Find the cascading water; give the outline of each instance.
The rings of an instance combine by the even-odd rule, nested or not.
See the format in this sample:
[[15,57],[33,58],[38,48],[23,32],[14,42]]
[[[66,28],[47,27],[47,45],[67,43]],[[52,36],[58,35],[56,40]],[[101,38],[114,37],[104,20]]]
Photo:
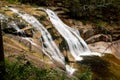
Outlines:
[[65,60],[63,55],[62,54],[53,40],[50,34],[44,26],[34,17],[28,14],[24,13],[24,14],[19,12],[19,11],[13,8],[11,8],[9,9],[16,13],[20,16],[27,22],[32,25],[35,29],[41,32],[42,36],[43,45],[42,49],[44,53],[45,54],[51,59],[55,62],[56,62],[56,61],[60,63],[65,67],[66,67],[66,71],[70,74],[72,74],[76,69],[71,68],[69,65],[65,65]]
[[4,22],[8,21],[8,17],[7,17],[2,14],[0,14],[0,20],[1,30],[3,27],[2,26],[2,22]]
[[7,18],[3,15],[1,14],[0,14],[0,20],[3,20]]
[[88,47],[84,40],[80,37],[79,38],[78,31],[76,34],[76,31],[72,29],[61,21],[56,14],[52,11],[48,9],[46,11],[51,21],[54,26],[64,38],[66,40],[69,47],[69,49],[72,55],[75,59],[76,60],[80,60],[78,61],[82,60],[82,57],[79,56],[83,55],[90,55],[91,52]]
[[8,23],[9,24],[7,25],[12,27],[24,37],[21,39],[24,39],[31,43],[32,45],[38,48],[38,45],[35,43],[29,38],[27,38],[23,30],[22,32],[21,30],[16,24],[13,20],[12,22]]
[[81,55],[82,56],[91,55],[96,55],[100,56],[100,54],[98,53],[91,52],[84,40],[80,37],[79,32],[79,31],[73,29],[68,26],[62,22],[59,18],[54,12],[49,9],[47,9],[45,10],[49,17],[51,22],[52,22],[53,25],[56,29],[63,37],[66,41],[69,47],[70,52],[75,59],[77,61],[81,61],[82,59]]

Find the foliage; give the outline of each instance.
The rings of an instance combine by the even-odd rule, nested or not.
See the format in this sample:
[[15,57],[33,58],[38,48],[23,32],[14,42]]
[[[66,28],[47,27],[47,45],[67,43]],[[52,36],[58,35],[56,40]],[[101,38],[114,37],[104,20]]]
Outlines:
[[5,0],[8,1],[10,3],[17,3],[19,1],[17,0]]
[[45,0],[17,0],[22,3],[27,3],[39,5],[46,5]]
[[88,68],[84,73],[80,74],[78,78],[80,79],[78,80],[92,80],[92,73],[90,69]]
[[87,21],[95,22],[98,20],[96,19],[106,21],[111,24],[114,22],[117,24],[120,24],[119,22],[120,20],[120,1],[118,0],[5,0],[11,2],[11,3],[22,2],[20,3],[25,3],[34,4],[40,6],[58,6],[57,1],[58,3],[62,3],[62,5],[65,5],[63,6],[69,10],[68,14],[73,18],[78,19],[79,19]]
[[77,77],[72,77],[71,75],[70,79],[65,72],[60,71],[60,70],[55,68],[53,69],[46,67],[36,67],[30,63],[30,62],[26,60],[25,56],[21,55],[23,56],[19,56],[16,58],[17,60],[18,61],[14,60],[16,61],[11,61],[7,59],[5,60],[6,70],[5,80],[92,80],[92,73],[90,69],[88,69],[83,72],[77,72],[78,75],[74,75]]
[[117,22],[115,23],[119,24],[120,18],[119,19],[120,15],[120,2],[117,0],[71,0],[73,1],[69,0],[63,0],[66,8],[67,8],[71,11],[69,13],[71,17],[78,19],[80,19],[96,22],[98,18],[99,19],[102,19],[100,20],[106,21],[110,23]]
[[19,62],[11,62],[7,60],[6,61],[6,73],[5,77],[6,79],[4,80],[66,80],[67,79],[64,75],[66,74],[61,72],[61,74],[59,74],[59,72],[57,70],[48,68],[38,68],[34,66],[29,62],[25,63],[26,64],[22,64]]

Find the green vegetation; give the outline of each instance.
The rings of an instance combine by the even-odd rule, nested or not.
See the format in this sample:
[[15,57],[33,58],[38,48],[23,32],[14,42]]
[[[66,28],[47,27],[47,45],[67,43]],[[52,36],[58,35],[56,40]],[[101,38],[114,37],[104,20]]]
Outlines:
[[[25,56],[21,56],[17,57],[17,59],[18,61],[11,62],[8,60],[5,61],[6,65],[6,74],[5,76],[6,80],[119,80],[120,78],[120,61],[114,57],[110,55],[108,55],[101,58],[100,58],[96,56],[88,57],[84,57],[84,60],[80,63],[83,63],[80,65],[79,63],[79,66],[84,65],[90,68],[83,72],[80,72],[78,71],[76,78],[77,76],[77,79],[72,78],[68,78],[66,73],[61,71],[61,70],[50,68],[44,67],[46,68],[40,67],[36,67],[33,65],[28,61],[26,62]],[[109,31],[102,29],[105,28],[103,27],[108,25],[108,23],[112,24],[113,23],[119,24],[120,18],[120,8],[119,1],[117,0],[71,0],[73,1],[67,0],[61,0],[63,5],[65,5],[64,7],[69,9],[70,13],[69,11],[71,17],[77,19],[81,19],[84,21],[88,21],[96,23],[95,28],[96,26],[98,30],[103,31],[100,33],[108,34],[109,32]],[[18,3],[19,1],[22,3],[26,3],[40,5],[38,6],[43,5],[49,6],[51,5],[49,1],[50,0],[37,0],[39,1],[31,0],[5,0],[8,1],[11,3]],[[61,51],[67,48],[66,46],[66,42],[63,40],[60,45],[60,47]],[[54,39],[56,39],[60,37],[51,32],[53,32],[53,30],[52,29],[50,33],[54,34]],[[45,20],[45,16],[44,15],[39,17],[39,20]],[[68,57],[65,57],[66,63],[69,63]],[[54,2],[54,0],[50,1],[53,2]],[[31,52],[34,53],[34,52],[35,51]],[[23,60],[22,62],[20,61]],[[6,25],[5,23],[4,25]]]
[[29,62],[25,63],[26,64],[22,64],[19,62],[11,62],[7,60],[6,61],[6,73],[5,80],[67,80],[66,76],[65,78],[65,73],[62,73],[62,71],[60,75],[59,73],[61,72],[56,71],[58,70],[47,68],[38,68],[34,66]]
[[95,22],[96,24],[97,20],[101,20],[112,24],[114,22],[116,22],[116,24],[119,24],[120,18],[120,4],[119,0],[71,0],[73,1],[69,0],[64,0],[64,3],[67,9],[68,8],[70,10],[70,14],[69,12],[70,16],[72,16],[74,18],[88,21],[93,22]]
[[28,3],[32,5],[35,4],[33,5],[44,6],[58,6],[57,2],[58,3],[60,3],[65,6],[62,6],[66,8],[69,10],[68,15],[70,15],[71,18],[80,19],[84,21],[92,22],[94,23],[98,23],[100,20],[104,22],[104,23],[115,24],[120,25],[119,20],[120,22],[120,1],[118,0],[36,0],[38,1],[34,0],[5,0],[10,2],[13,3],[19,2],[22,3]]
[[20,61],[17,57],[18,61],[10,62],[12,61],[7,60],[5,61],[6,65],[6,71],[5,80],[92,80],[92,73],[90,69],[88,69],[84,72],[82,73],[78,73],[77,77],[67,77],[67,74],[64,72],[60,71],[57,69],[53,69],[45,67],[43,68],[38,68],[34,66],[28,61],[25,63],[21,62],[21,58],[22,59],[20,56]]
[[78,78],[80,80],[92,80],[92,73],[90,69],[89,68],[85,71],[87,72],[83,72],[85,73],[79,75]]
[[[111,55],[106,55],[102,58],[95,56],[88,57],[86,56],[82,62],[80,62],[81,64],[78,63],[78,65],[80,68],[77,73],[75,73],[74,77],[67,77],[67,74],[66,73],[61,71],[61,70],[55,68],[53,69],[54,68],[44,67],[36,67],[30,63],[30,62],[26,60],[25,56],[19,56],[15,59],[18,59],[14,61],[7,60],[5,61],[6,65],[6,72],[5,79],[8,80],[118,80],[120,78],[119,73],[120,67],[111,63],[111,58],[116,64],[116,60],[117,62],[118,65],[120,62],[118,61],[117,61],[115,57]],[[110,59],[110,63],[109,61]]]
[[4,0],[7,1],[10,3],[18,3],[18,0]]

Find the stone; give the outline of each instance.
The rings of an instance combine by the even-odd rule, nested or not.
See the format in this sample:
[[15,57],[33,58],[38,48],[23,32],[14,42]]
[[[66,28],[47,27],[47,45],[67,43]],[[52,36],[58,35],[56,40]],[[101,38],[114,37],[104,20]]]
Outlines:
[[87,39],[94,35],[95,33],[94,29],[89,29],[87,30],[83,33],[84,37],[84,39]]
[[87,43],[92,43],[100,41],[105,41],[106,42],[110,41],[109,35],[102,34],[99,34],[95,35],[91,37],[86,40]]

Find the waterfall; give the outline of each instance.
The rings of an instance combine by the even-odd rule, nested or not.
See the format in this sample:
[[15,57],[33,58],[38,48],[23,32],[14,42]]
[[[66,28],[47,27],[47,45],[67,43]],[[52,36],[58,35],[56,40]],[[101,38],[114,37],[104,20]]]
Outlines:
[[78,31],[71,28],[62,22],[54,12],[48,9],[46,9],[46,11],[50,19],[50,20],[55,28],[57,29],[55,30],[59,30],[58,31],[63,37],[66,41],[69,47],[70,52],[75,59],[76,60],[80,61],[81,59],[82,61],[82,57],[79,56],[87,55],[91,55],[91,52],[84,40],[81,38]]
[[22,32],[20,29],[14,21],[11,22],[10,23],[9,21],[8,26],[14,27],[13,28],[23,36],[25,36],[21,39],[24,39],[31,43],[33,46],[37,47],[39,46],[35,43],[29,38],[27,38],[23,30]]
[[0,14],[0,20],[8,20],[8,18],[2,14]]
[[2,22],[4,22],[8,21],[8,17],[4,16],[6,15],[0,14],[0,21],[1,29],[3,29],[2,24]]
[[24,13],[20,13],[17,9],[12,8],[8,8],[11,10],[15,13],[16,13],[21,17],[27,22],[33,26],[34,28],[40,32],[41,32],[42,36],[42,40],[43,44],[42,50],[44,53],[45,54],[52,60],[54,60],[52,61],[56,63],[54,64],[58,64],[58,62],[62,64],[60,65],[63,65],[66,69],[66,70],[69,74],[73,74],[73,73],[76,69],[73,68],[68,65],[65,65],[65,60],[63,54],[62,54],[57,46],[53,40],[50,34],[44,26],[34,17],[28,14]]

